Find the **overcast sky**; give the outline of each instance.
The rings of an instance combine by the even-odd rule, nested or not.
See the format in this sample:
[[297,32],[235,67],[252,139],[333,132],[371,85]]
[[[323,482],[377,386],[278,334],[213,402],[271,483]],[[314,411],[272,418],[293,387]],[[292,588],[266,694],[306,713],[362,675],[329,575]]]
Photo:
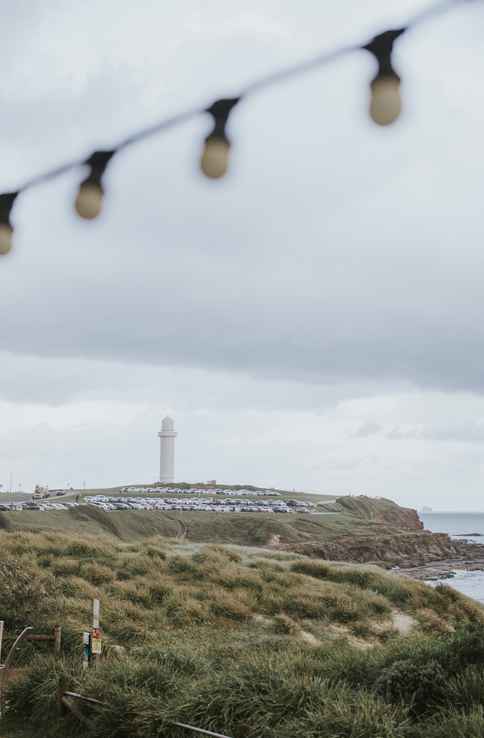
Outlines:
[[[205,117],[128,150],[111,162],[104,215],[93,224],[78,221],[71,210],[80,171],[19,197],[13,216],[16,228],[15,252],[0,261],[0,482],[30,490],[35,483],[92,487],[155,480],[158,473],[158,429],[167,411],[177,420],[177,479],[251,483],[332,493],[363,492],[419,507],[484,509],[484,286],[483,149],[484,5],[474,2],[401,39],[395,57],[403,82],[405,113],[397,126],[383,130],[371,125],[367,116],[368,83],[375,67],[364,51],[244,102],[231,119],[233,154],[230,176],[223,182],[204,181],[196,169],[201,143],[211,123]],[[0,132],[1,190],[8,190],[43,168],[86,154],[166,115],[231,94],[251,79],[339,44],[361,40],[409,17],[423,2],[400,0],[397,12],[382,0],[342,0],[330,6],[317,0],[173,1],[86,0],[75,4],[62,0],[23,0],[4,7],[1,27],[2,69]]]

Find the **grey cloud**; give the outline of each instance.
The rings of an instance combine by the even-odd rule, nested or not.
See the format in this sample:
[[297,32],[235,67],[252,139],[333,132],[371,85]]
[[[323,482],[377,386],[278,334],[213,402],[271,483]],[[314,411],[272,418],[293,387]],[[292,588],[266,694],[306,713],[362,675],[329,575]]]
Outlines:
[[349,396],[363,398],[372,396],[383,388],[370,383],[366,385],[341,383],[337,385],[294,381],[276,377],[265,377],[258,379],[242,371],[229,372],[122,362],[60,357],[38,357],[0,352],[1,383],[0,388],[0,401],[31,406],[44,405],[54,408],[81,402],[93,403],[107,401],[114,403],[150,403],[161,410],[168,405],[187,412],[218,410],[223,408],[225,412],[258,409],[268,413],[278,411],[310,413],[320,417],[330,412]]
[[[120,157],[110,172],[104,221],[84,227],[72,220],[71,202],[76,176],[29,195],[16,206],[17,253],[0,264],[0,283],[4,304],[0,346],[14,352],[44,356],[65,356],[223,370],[243,370],[255,375],[321,382],[410,382],[423,387],[482,391],[483,331],[478,317],[484,306],[480,279],[484,268],[477,215],[481,210],[477,173],[460,150],[459,158],[425,127],[415,130],[411,118],[394,133],[380,139],[359,119],[324,119],[328,140],[336,139],[314,155],[315,142],[320,141],[321,112],[312,111],[303,141],[273,141],[274,120],[298,130],[298,115],[287,110],[287,99],[256,102],[235,121],[234,173],[221,188],[195,176],[195,160],[207,122],[202,121]],[[465,117],[451,119],[446,134],[456,140],[478,124]]]
[[465,443],[472,444],[476,443],[480,444],[484,442],[484,426],[481,422],[476,421],[467,423],[459,423],[444,425],[401,426],[395,426],[383,434],[383,437],[392,440],[405,440],[430,441],[452,443]]
[[351,435],[352,438],[368,438],[376,435],[380,433],[383,429],[381,425],[375,422],[370,421],[366,421],[359,426]]
[[[233,449],[220,463],[226,478],[283,479],[386,492],[386,484],[400,474],[402,495],[411,466],[407,444],[385,443],[390,438],[415,436],[427,449],[447,438],[452,469],[419,465],[410,482],[426,477],[444,485],[469,457],[459,438],[480,438],[480,427],[467,417],[449,425],[429,412],[403,422],[400,409],[384,417],[365,409],[333,429],[331,409],[344,399],[399,392],[402,386],[422,386],[422,402],[440,388],[439,407],[460,390],[483,393],[482,179],[475,146],[482,138],[484,107],[474,94],[475,79],[484,75],[478,27],[483,12],[473,2],[451,17],[409,36],[398,49],[398,64],[404,80],[405,116],[392,131],[375,130],[367,121],[367,88],[373,65],[364,53],[242,104],[230,124],[234,144],[231,176],[222,184],[202,181],[195,166],[209,121],[202,119],[116,157],[108,173],[105,215],[96,224],[77,223],[71,211],[80,171],[19,198],[13,216],[16,228],[16,253],[0,262],[0,397],[35,418],[27,421],[43,439],[39,455],[29,429],[22,458],[22,431],[3,452],[18,460],[35,458],[37,473],[55,476],[59,458],[70,457],[67,466],[94,465],[99,478],[106,479],[100,447],[111,470],[122,453],[121,479],[153,463],[148,426],[157,425],[161,407],[177,407],[194,433],[185,443],[184,469],[210,477],[218,460],[196,446],[209,423],[212,449]],[[135,127],[218,94],[229,94],[251,77],[403,19],[416,5],[405,1],[395,10],[378,0],[358,5],[346,0],[329,9],[312,0],[297,8],[287,0],[248,1],[239,17],[221,0],[209,0],[202,8],[150,2],[123,10],[113,0],[72,6],[50,0],[46,3],[18,3],[8,8],[2,24],[5,80],[0,127],[3,189],[44,167],[106,145]],[[55,425],[56,414],[82,411],[92,418],[66,430]],[[253,426],[243,413],[260,410],[261,435],[248,447]],[[93,421],[96,406],[114,414],[114,427]],[[470,461],[467,482],[476,491],[476,463]],[[281,427],[281,437],[270,443],[272,422]],[[141,418],[123,421],[127,406]],[[293,428],[305,429],[300,441],[293,438]]]

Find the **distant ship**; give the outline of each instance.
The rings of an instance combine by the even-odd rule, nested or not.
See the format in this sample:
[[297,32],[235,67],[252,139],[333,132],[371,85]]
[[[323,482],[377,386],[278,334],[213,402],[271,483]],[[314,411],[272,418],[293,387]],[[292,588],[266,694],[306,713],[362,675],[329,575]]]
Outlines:
[[433,510],[432,508],[427,506],[423,506],[421,512],[422,514],[431,513],[433,512]]

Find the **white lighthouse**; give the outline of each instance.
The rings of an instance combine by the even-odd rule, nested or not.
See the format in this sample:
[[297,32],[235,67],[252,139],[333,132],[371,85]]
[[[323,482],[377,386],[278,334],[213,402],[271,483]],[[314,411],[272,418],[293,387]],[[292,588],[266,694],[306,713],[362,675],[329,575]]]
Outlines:
[[162,421],[161,430],[158,434],[160,441],[160,482],[166,482],[170,483],[174,481],[175,473],[175,440],[176,436],[174,420],[167,415]]

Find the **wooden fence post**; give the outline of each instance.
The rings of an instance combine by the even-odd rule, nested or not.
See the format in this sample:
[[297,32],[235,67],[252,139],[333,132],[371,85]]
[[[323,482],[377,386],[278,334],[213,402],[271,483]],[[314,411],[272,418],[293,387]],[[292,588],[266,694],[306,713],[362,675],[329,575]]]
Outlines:
[[59,624],[54,627],[54,652],[56,656],[60,656],[61,654],[62,632],[62,628]]

